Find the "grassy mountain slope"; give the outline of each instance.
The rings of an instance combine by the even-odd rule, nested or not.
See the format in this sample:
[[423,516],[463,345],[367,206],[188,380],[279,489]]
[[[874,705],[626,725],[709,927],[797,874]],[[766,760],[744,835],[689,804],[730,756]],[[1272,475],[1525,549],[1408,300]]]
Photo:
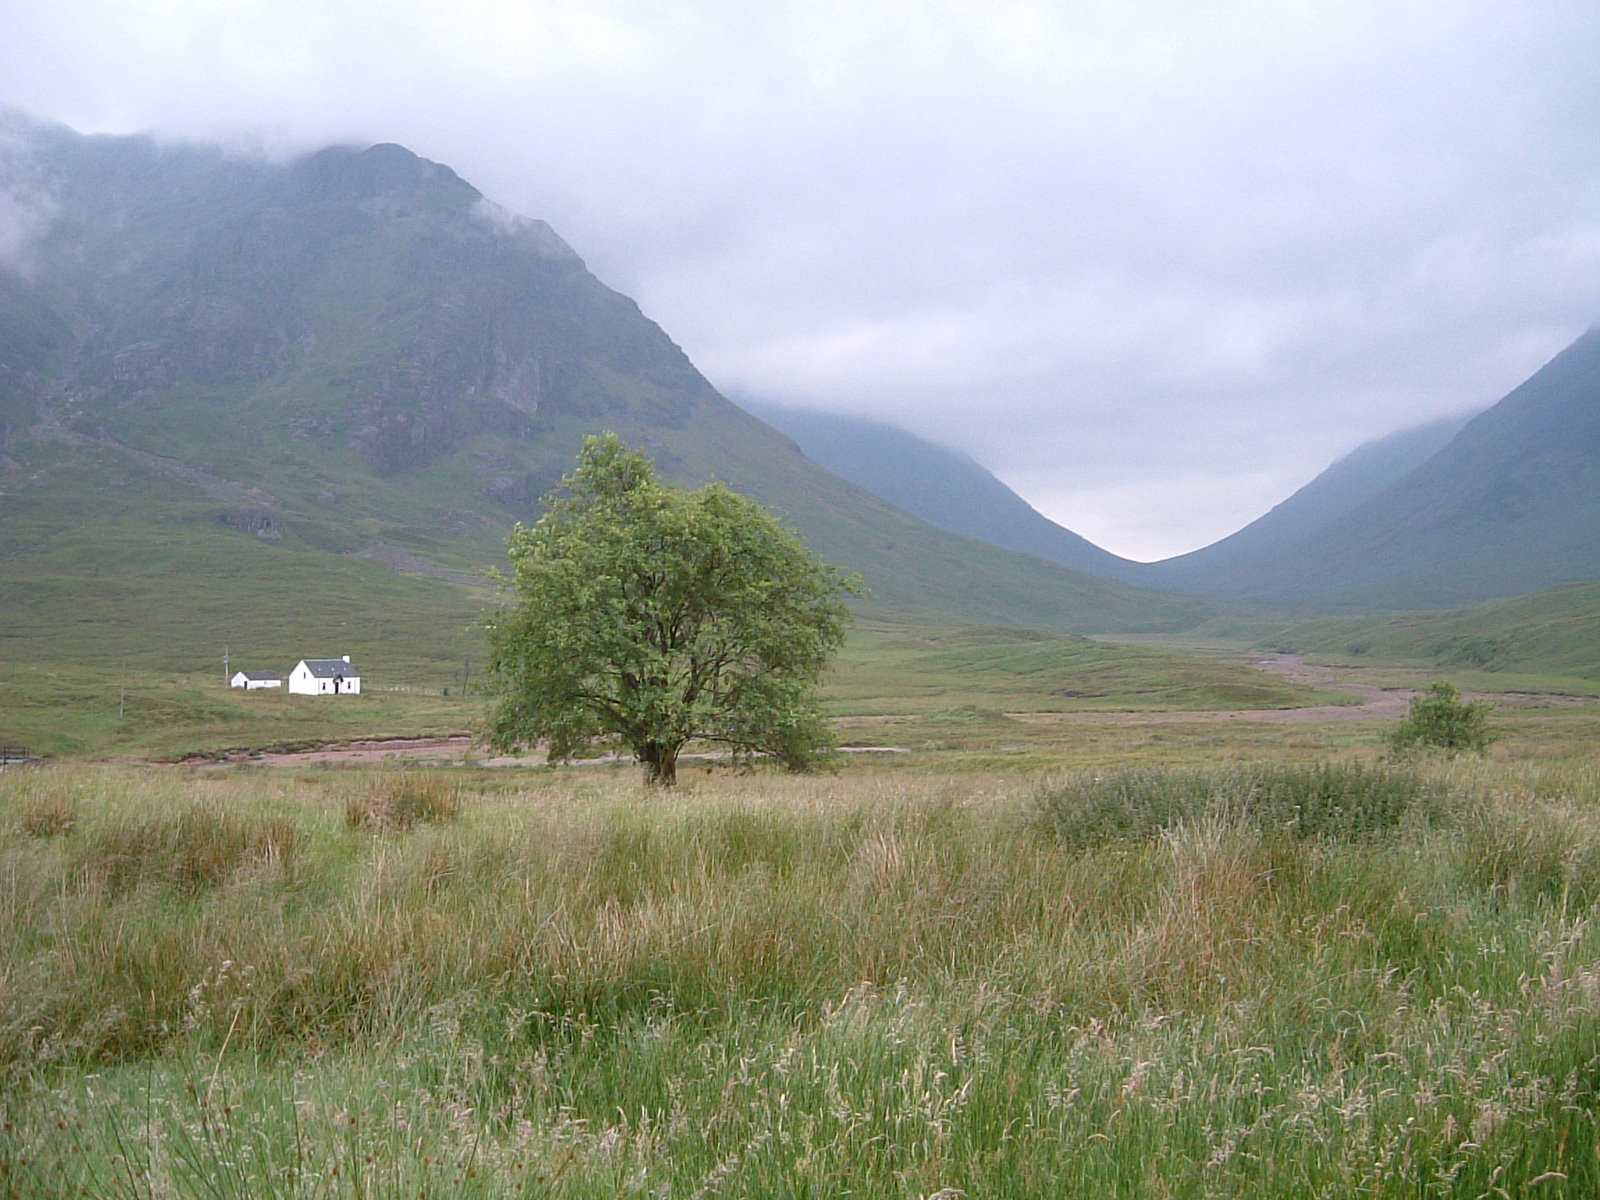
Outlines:
[[1368,616],[1330,617],[1298,624],[1273,637],[1272,646],[1286,651],[1312,653],[1328,660],[1426,665],[1439,668],[1600,680],[1600,584],[1569,585],[1528,596],[1442,611]]
[[715,476],[781,510],[825,557],[862,571],[881,608],[1076,633],[1191,624],[1208,605],[1117,585],[933,528],[818,467],[783,436],[724,400],[631,300],[603,286],[547,226],[499,210],[447,169],[394,146],[329,149],[285,165],[242,160],[207,147],[163,146],[142,138],[88,138],[11,119],[4,177],[46,217],[20,260],[0,272],[0,592],[20,654],[148,655],[187,671],[211,662],[221,642],[258,644],[272,654],[360,653],[451,677],[467,644],[462,629],[485,598],[459,581],[503,559],[503,536],[569,468],[585,433],[610,428],[656,455],[668,477],[689,483]]

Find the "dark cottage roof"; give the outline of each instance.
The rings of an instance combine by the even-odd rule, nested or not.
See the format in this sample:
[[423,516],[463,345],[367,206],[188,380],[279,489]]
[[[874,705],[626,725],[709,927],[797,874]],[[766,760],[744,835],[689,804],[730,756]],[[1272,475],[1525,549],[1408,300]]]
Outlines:
[[239,672],[248,680],[256,681],[271,680],[278,680],[280,677],[277,672],[268,670],[266,671],[245,671]]
[[317,678],[358,677],[359,673],[351,663],[341,658],[335,659],[308,659],[302,660],[305,666],[312,676]]

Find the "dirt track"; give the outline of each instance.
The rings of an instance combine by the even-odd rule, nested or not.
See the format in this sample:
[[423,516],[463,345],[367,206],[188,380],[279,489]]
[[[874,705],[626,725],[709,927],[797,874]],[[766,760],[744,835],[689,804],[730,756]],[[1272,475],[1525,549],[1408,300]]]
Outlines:
[[1137,722],[1148,719],[1154,722],[1194,722],[1249,721],[1286,724],[1332,722],[1399,718],[1405,714],[1416,691],[1384,689],[1351,681],[1340,668],[1306,664],[1300,655],[1266,654],[1254,660],[1253,665],[1268,673],[1280,676],[1292,682],[1322,689],[1342,691],[1361,699],[1362,703],[1265,710],[1169,711],[1144,714],[1093,714],[1097,716],[1116,715]]
[[[535,750],[521,756],[490,756],[475,754],[472,739],[464,735],[446,738],[404,738],[355,740],[348,743],[304,751],[272,752],[240,756],[239,760],[270,765],[381,763],[396,759],[459,760],[471,755],[476,765],[493,767],[543,765],[542,755]],[[886,746],[854,746],[846,748],[850,754],[899,754],[908,752],[902,748]],[[578,765],[605,765],[620,761],[633,762],[630,756],[610,754],[579,761]],[[684,754],[679,763],[726,758],[723,752]]]
[[[1018,720],[1040,723],[1148,724],[1254,722],[1289,724],[1399,718],[1404,714],[1415,692],[1383,689],[1347,681],[1340,669],[1306,664],[1298,655],[1271,654],[1254,660],[1258,668],[1298,683],[1347,692],[1361,699],[1361,704],[1261,710],[1171,710],[1140,712],[1011,713]],[[378,763],[400,759],[461,760],[474,752],[471,739],[465,735],[447,738],[420,738],[368,739],[310,750],[252,755],[246,760],[269,765],[351,764]],[[523,757],[501,756],[475,757],[476,764],[487,766],[535,765],[542,760],[532,754]],[[901,748],[887,746],[851,747],[853,753],[904,753]],[[594,762],[614,761],[608,757]]]
[[[267,752],[248,756],[247,761],[272,765],[343,763],[347,764],[380,763],[397,758],[461,759],[473,752],[473,740],[465,735],[446,738],[406,738],[364,739],[310,750],[283,752]],[[478,764],[490,766],[528,765],[536,759],[504,756],[476,758]]]
[[[1040,724],[1126,724],[1130,725],[1236,723],[1301,724],[1400,719],[1406,712],[1415,690],[1387,689],[1352,681],[1349,669],[1308,664],[1299,655],[1263,654],[1252,661],[1261,670],[1307,686],[1345,692],[1359,699],[1361,703],[1278,709],[1211,710],[1162,710],[1142,712],[1085,711],[1061,713],[1008,713],[1018,721]],[[472,739],[463,735],[446,738],[367,739],[310,750],[237,756],[237,760],[273,765],[343,764],[380,763],[396,760],[461,760],[471,755],[478,766],[542,765],[542,756],[533,751],[521,757],[473,755]],[[1575,702],[1558,697],[1523,698],[1495,697],[1496,704],[1555,706]],[[848,746],[851,754],[901,754],[909,752],[900,746]],[[853,729],[892,725],[903,717],[857,718],[847,723]],[[618,755],[583,761],[597,766],[618,760]],[[723,757],[715,754],[685,756],[700,759]]]

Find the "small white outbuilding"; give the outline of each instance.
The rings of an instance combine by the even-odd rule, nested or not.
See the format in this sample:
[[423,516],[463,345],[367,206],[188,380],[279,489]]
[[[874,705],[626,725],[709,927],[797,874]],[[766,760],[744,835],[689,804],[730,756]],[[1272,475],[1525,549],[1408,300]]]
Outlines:
[[265,688],[277,688],[282,686],[283,682],[281,677],[274,671],[261,671],[253,672],[239,671],[233,675],[230,681],[230,687],[251,690]]
[[294,667],[289,676],[288,691],[293,694],[314,695],[356,695],[361,693],[361,680],[359,672],[352,666],[349,655],[334,659],[303,659]]

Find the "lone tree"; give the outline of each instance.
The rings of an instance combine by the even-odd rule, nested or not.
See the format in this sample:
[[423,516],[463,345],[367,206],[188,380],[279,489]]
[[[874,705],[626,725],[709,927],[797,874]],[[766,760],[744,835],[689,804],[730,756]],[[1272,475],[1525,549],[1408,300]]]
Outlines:
[[1489,706],[1482,701],[1464,702],[1454,685],[1442,681],[1432,683],[1425,692],[1412,698],[1407,717],[1391,732],[1388,739],[1392,751],[1398,754],[1418,746],[1442,749],[1452,753],[1483,752],[1494,739],[1494,734],[1488,725]]
[[739,753],[770,753],[790,769],[803,769],[832,744],[816,699],[820,674],[844,640],[849,614],[842,597],[859,591],[859,582],[814,559],[802,541],[757,503],[715,482],[690,492],[657,480],[654,462],[611,433],[586,438],[576,469],[543,502],[545,515],[531,528],[518,525],[509,538],[510,577],[501,580],[510,600],[488,619],[490,687],[498,697],[489,714],[490,743],[500,751],[548,739],[550,761],[562,761],[591,745],[625,745],[644,766],[647,784],[674,785],[679,752],[692,739],[715,743]]

